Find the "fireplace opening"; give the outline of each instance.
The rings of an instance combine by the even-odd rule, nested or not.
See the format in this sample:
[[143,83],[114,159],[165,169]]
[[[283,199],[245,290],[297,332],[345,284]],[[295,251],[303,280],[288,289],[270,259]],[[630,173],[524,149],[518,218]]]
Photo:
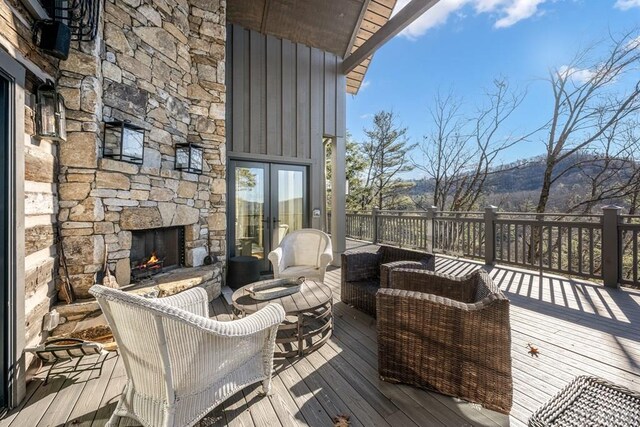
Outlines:
[[184,266],[184,231],[183,227],[172,227],[166,228],[136,231],[132,232],[132,246],[130,255],[131,269],[131,282],[134,283],[165,271]]

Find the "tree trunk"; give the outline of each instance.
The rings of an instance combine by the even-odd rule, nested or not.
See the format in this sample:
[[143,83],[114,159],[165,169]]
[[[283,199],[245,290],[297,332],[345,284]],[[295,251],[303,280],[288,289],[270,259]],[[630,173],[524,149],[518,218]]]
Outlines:
[[538,203],[536,210],[537,213],[544,213],[549,199],[550,191],[552,183],[552,175],[556,162],[554,158],[549,158],[544,172],[543,181]]

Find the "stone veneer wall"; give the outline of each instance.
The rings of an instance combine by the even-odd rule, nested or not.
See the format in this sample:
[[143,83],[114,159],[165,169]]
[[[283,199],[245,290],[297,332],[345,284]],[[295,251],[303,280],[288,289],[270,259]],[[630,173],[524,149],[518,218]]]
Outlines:
[[[59,218],[71,283],[78,298],[86,298],[104,261],[106,247],[109,265],[121,285],[129,283],[131,238],[133,230],[185,225],[186,259],[188,266],[200,266],[210,247],[211,254],[224,257],[226,193],[225,174],[225,0],[105,0],[103,17],[104,24],[95,43],[82,43],[60,67],[59,87],[65,97],[67,109],[68,141],[60,145],[59,194]],[[111,119],[127,120],[146,128],[144,162],[141,166],[101,158],[102,123]],[[174,170],[175,144],[188,141],[198,143],[205,147],[205,171],[201,176]]]

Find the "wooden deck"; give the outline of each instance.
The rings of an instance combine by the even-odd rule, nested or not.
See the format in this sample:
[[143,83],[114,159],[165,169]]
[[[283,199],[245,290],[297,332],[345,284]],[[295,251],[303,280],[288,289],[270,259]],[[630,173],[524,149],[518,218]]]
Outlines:
[[[377,375],[375,320],[339,302],[340,269],[328,272],[327,283],[334,292],[335,327],[333,336],[325,346],[304,358],[277,361],[273,396],[260,398],[257,386],[247,388],[230,399],[201,422],[201,426],[291,426],[295,425],[332,426],[331,418],[339,414],[349,414],[353,426],[409,426],[525,425],[531,413],[577,375],[596,375],[640,391],[640,292],[629,290],[610,290],[591,283],[502,267],[494,267],[489,271],[511,300],[512,350],[514,394],[513,409],[509,417],[455,399],[409,387],[380,382]],[[60,426],[103,426],[114,408],[125,381],[125,371],[116,356],[106,362],[102,375],[85,373],[73,378],[56,378],[45,386],[40,375],[28,385],[28,397],[23,405],[0,421],[0,427]],[[436,270],[453,274],[463,274],[483,266],[469,261],[438,257]],[[212,302],[212,314],[222,319],[230,319],[230,310],[222,298]],[[527,342],[540,348],[539,358],[528,355]]]

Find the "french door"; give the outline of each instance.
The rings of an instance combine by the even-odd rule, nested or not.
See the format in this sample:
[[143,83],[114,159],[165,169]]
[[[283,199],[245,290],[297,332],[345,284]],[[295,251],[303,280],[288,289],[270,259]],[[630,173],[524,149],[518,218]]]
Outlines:
[[277,247],[284,236],[288,233],[308,226],[308,193],[307,166],[254,162],[237,160],[230,162],[230,174],[229,215],[230,221],[229,252],[230,256],[254,256],[261,260],[262,271],[270,271],[270,265],[267,256],[270,251]]
[[8,194],[10,165],[9,164],[9,155],[10,119],[11,107],[9,102],[11,98],[11,83],[0,71],[0,338],[1,342],[0,349],[0,415],[8,405],[8,389],[9,349],[7,344],[9,340],[9,321],[8,314],[9,292],[9,272],[8,268],[9,242],[8,230],[9,216],[8,208],[9,204]]

